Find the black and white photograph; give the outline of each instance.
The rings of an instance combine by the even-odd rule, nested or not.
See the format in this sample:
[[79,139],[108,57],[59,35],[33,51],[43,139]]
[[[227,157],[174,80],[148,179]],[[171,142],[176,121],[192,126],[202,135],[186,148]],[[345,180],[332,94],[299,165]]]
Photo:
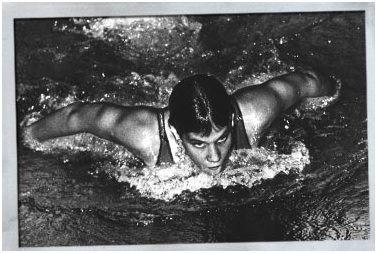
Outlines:
[[261,244],[299,242],[365,242],[368,246],[374,235],[374,215],[370,204],[371,196],[370,154],[370,116],[369,75],[367,37],[374,29],[369,27],[365,7],[374,7],[373,3],[364,3],[364,8],[326,10],[256,11],[189,13],[132,14],[80,15],[44,16],[38,17],[25,15],[13,18],[13,39],[14,70],[15,144],[16,176],[14,188],[16,192],[17,248],[22,249],[61,247],[156,245],[235,245],[242,243]]

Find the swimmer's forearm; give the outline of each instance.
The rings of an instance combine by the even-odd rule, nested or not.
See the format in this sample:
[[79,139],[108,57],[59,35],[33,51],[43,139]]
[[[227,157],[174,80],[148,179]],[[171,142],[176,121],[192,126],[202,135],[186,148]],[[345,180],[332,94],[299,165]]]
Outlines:
[[333,85],[330,78],[318,72],[311,70],[302,70],[300,71],[276,77],[270,80],[265,83],[266,91],[270,91],[274,96],[279,105],[282,110],[286,110],[303,99],[313,97],[318,97],[330,95],[333,93]]
[[47,116],[27,127],[25,130],[30,136],[38,141],[42,142],[49,139],[54,138],[76,134],[81,132],[85,132],[85,124],[82,122],[80,122],[80,116],[76,115],[81,105],[80,103],[75,103],[59,110]]

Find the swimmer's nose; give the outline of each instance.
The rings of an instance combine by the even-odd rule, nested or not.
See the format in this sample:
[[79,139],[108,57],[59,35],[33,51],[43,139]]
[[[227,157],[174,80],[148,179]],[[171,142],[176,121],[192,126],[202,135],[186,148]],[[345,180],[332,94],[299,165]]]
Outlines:
[[218,149],[215,145],[209,145],[208,148],[207,160],[210,162],[214,162],[214,163],[219,161],[221,157],[220,153]]

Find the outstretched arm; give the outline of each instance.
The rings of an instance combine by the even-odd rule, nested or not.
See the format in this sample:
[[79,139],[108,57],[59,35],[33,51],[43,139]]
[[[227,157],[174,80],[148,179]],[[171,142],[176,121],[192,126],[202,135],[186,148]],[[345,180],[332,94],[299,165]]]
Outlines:
[[75,103],[54,112],[29,126],[25,129],[32,137],[41,142],[53,138],[76,134],[86,132],[124,146],[136,156],[140,157],[148,165],[154,165],[158,152],[159,143],[157,117],[155,108],[143,106],[131,107],[127,107],[106,103]]
[[335,91],[335,87],[334,84],[330,78],[322,74],[322,73],[311,70],[302,70],[302,71],[284,75],[274,78],[264,84],[266,86],[265,88],[269,89],[276,94],[277,98],[282,106],[282,110],[285,110],[305,98],[319,97],[332,95]]
[[248,135],[251,145],[257,145],[258,141],[265,131],[270,125],[282,112],[306,98],[315,97],[328,96],[333,94],[335,90],[334,84],[329,77],[327,77],[320,73],[310,70],[303,70],[305,71],[296,72],[276,77],[260,85],[249,86],[236,91],[233,95],[238,103],[242,113],[246,131]]

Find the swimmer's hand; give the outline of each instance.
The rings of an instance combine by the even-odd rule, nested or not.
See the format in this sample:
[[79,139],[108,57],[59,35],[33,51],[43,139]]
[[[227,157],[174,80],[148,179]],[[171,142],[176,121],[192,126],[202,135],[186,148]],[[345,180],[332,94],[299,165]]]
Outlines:
[[32,127],[28,126],[22,129],[21,138],[22,143],[27,147],[32,148],[38,150],[38,147],[41,147],[42,144],[33,136],[32,131]]
[[35,147],[41,145],[41,141],[40,143],[33,134],[33,129],[32,125],[41,118],[41,115],[37,113],[32,113],[28,115],[20,122],[21,136],[21,140],[24,145],[28,147]]
[[299,110],[306,111],[312,111],[320,109],[326,108],[334,104],[339,100],[340,96],[340,92],[342,84],[340,80],[340,79],[337,78],[331,75],[330,80],[331,84],[335,90],[334,94],[330,95],[323,96],[317,97],[309,97],[302,99],[298,107]]

